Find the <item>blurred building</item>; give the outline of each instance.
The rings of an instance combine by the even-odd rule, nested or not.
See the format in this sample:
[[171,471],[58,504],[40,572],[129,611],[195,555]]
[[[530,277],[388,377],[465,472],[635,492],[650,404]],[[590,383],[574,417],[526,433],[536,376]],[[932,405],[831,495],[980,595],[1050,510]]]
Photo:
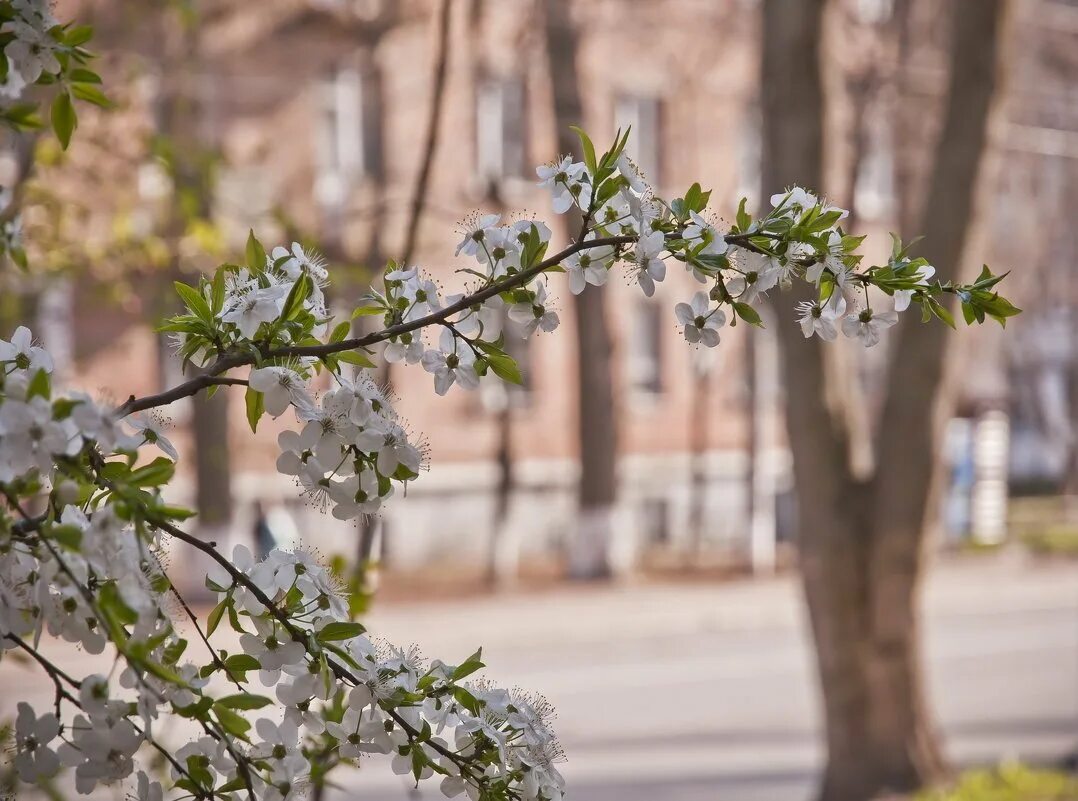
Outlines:
[[[430,99],[435,0],[268,0],[258,3],[208,2],[186,70],[198,106],[197,137],[220,156],[212,205],[227,247],[239,251],[250,227],[269,243],[300,234],[319,243],[335,262],[365,265],[339,273],[333,302],[347,313],[384,260],[400,255]],[[725,329],[721,347],[701,354],[681,340],[672,305],[695,290],[692,278],[673,269],[651,300],[620,279],[608,285],[620,427],[622,528],[617,549],[629,559],[646,549],[727,554],[767,564],[769,543],[792,532],[788,461],[782,441],[775,347],[765,332],[749,347],[743,326]],[[581,40],[579,79],[586,108],[582,123],[599,145],[632,124],[631,155],[665,196],[678,196],[696,179],[713,191],[712,208],[730,218],[741,195],[759,204],[760,154],[757,90],[760,20],[753,0],[591,0],[572,4]],[[523,553],[557,553],[572,528],[576,467],[573,311],[565,282],[554,276],[563,328],[514,348],[527,378],[523,387],[434,396],[430,376],[417,366],[392,371],[400,411],[429,441],[432,469],[389,507],[387,554],[400,565],[436,558],[483,559],[494,529],[500,453],[511,454],[514,483],[506,526],[518,535]],[[435,273],[447,289],[464,283],[454,272],[458,222],[473,208],[506,214],[522,209],[555,223],[546,195],[535,187],[534,166],[557,155],[540,5],[532,0],[458,0],[452,4],[447,86],[440,138],[415,262]],[[934,3],[913,2],[924,38],[908,51],[885,43],[898,0],[836,1],[827,34],[841,43],[828,67],[829,90],[838,98],[829,155],[829,196],[854,210],[859,230],[887,243],[884,230],[906,227],[934,120],[946,84]],[[1033,230],[1046,192],[1074,194],[1078,131],[1073,80],[1078,10],[1073,3],[1029,1],[1020,5],[1015,80],[1038,91],[1020,91],[1008,128],[994,135],[1005,165],[986,236],[1005,261],[1021,267],[1014,229]],[[71,285],[42,297],[43,335],[67,344],[83,384],[122,393],[160,390],[182,379],[166,345],[131,316],[75,303]],[[253,502],[289,499],[310,542],[326,550],[352,552],[355,535],[335,520],[304,508],[289,481],[273,472],[275,425],[251,439],[238,395],[230,399],[236,530],[244,534]],[[1011,408],[1008,377],[1029,368],[1024,350],[1008,369],[1000,339],[978,333],[974,346],[993,379],[965,387],[966,416]],[[138,51],[150,98],[181,69],[101,4],[92,4],[109,47]],[[1053,229],[1070,239],[1043,246],[1045,264],[1076,257],[1074,231],[1064,221]],[[149,160],[136,171],[136,191],[150,204],[162,191],[159,172]],[[170,413],[189,454],[190,410],[178,403]],[[858,355],[861,380],[871,389],[879,360]],[[911,61],[913,80],[896,90],[894,74]],[[911,109],[896,125],[896,108]],[[137,308],[161,310],[160,300]]]

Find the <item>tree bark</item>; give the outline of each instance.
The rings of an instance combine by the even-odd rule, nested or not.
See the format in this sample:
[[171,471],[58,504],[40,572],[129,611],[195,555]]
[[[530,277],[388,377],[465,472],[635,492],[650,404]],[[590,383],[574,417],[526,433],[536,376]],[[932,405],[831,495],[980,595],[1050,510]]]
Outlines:
[[[449,47],[449,33],[451,18],[451,0],[441,0],[434,17],[436,49],[433,56],[431,94],[426,123],[424,143],[410,201],[404,242],[399,260],[404,267],[411,261],[418,246],[420,228],[425,210],[434,161],[439,139],[448,69]],[[371,572],[371,558],[375,551],[375,540],[380,532],[382,542],[380,551],[384,559],[390,528],[387,517],[364,517],[359,526],[357,569],[363,573]],[[388,394],[392,389],[393,379],[392,363],[382,360],[378,372],[378,380]]]
[[[177,25],[168,38],[169,46],[165,64],[166,88],[159,123],[160,134],[171,144],[174,189],[171,203],[168,238],[172,252],[172,268],[175,275],[180,275],[180,243],[193,217],[209,219],[213,212],[208,173],[201,162],[204,158],[205,148],[199,129],[203,112],[197,78],[189,67],[197,61],[199,31],[196,23],[177,22],[168,14],[164,14],[161,21]],[[213,539],[230,525],[233,511],[227,396],[223,391],[211,398],[202,392],[192,398],[192,432],[195,454],[195,494],[199,534],[205,538]]]
[[[617,432],[612,371],[612,343],[606,319],[606,298],[602,288],[590,287],[574,298],[577,342],[578,396],[578,429],[580,472],[578,488],[578,517],[575,535],[570,545],[569,571],[572,578],[589,579],[608,577],[611,572],[609,549],[613,534],[613,515],[617,492],[616,470]],[[583,159],[580,144],[569,126],[583,123],[583,111],[577,69],[578,36],[571,18],[569,0],[549,0],[545,4],[544,32],[554,101],[554,115],[559,153],[572,153],[577,160]],[[566,235],[575,236],[580,227],[580,215],[566,214]]]
[[[786,415],[799,502],[801,572],[815,644],[824,709],[828,758],[819,796],[822,801],[863,801],[884,792],[904,792],[944,776],[946,764],[925,696],[916,602],[940,417],[932,416],[951,394],[943,384],[947,340],[943,327],[908,321],[898,332],[879,426],[877,467],[870,480],[856,478],[848,458],[849,427],[827,399],[821,343],[804,339],[793,324],[777,325],[789,402]],[[929,244],[925,253],[946,281],[958,268],[973,217],[974,191],[984,155],[1006,0],[955,0],[950,101],[922,223]],[[824,114],[819,48],[824,0],[793,3],[765,0],[762,90],[764,113],[764,197],[794,183],[820,187]],[[774,301],[781,320],[791,321],[796,297],[782,293]]]

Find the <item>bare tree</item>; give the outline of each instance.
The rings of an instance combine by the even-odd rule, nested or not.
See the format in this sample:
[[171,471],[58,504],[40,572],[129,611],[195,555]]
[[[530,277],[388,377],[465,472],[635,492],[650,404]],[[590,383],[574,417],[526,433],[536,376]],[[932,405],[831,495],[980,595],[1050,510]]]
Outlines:
[[[173,184],[166,240],[170,243],[173,275],[180,275],[180,242],[193,219],[209,219],[212,213],[212,190],[207,151],[202,134],[203,111],[198,80],[192,69],[197,60],[200,22],[195,18],[175,18],[180,14],[166,10],[158,16],[165,29],[164,61],[160,66],[163,78],[163,90],[158,117],[158,134],[166,148]],[[195,455],[195,495],[200,533],[208,538],[227,528],[232,521],[233,507],[227,393],[192,398],[192,431]]]
[[[449,36],[452,0],[440,0],[433,18],[436,44],[432,64],[431,93],[427,116],[424,143],[410,201],[404,242],[399,259],[405,266],[412,260],[417,246],[439,139],[449,59]],[[366,517],[360,525],[358,553],[358,570],[364,573],[374,554],[376,537],[380,526],[383,545],[388,535],[388,524],[384,518]],[[392,386],[391,362],[383,360],[379,369],[379,380],[389,392]]]
[[[884,791],[904,791],[938,779],[947,769],[939,738],[930,714],[923,681],[917,594],[922,571],[925,523],[936,462],[940,416],[952,400],[944,369],[948,351],[944,329],[907,321],[897,333],[875,445],[877,467],[868,477],[855,474],[849,460],[850,427],[829,401],[823,352],[818,342],[803,339],[794,326],[777,326],[789,403],[786,416],[799,501],[801,569],[815,643],[826,724],[828,760],[820,793],[822,801],[862,801]],[[974,192],[986,148],[986,134],[997,86],[1007,0],[954,0],[949,97],[920,225],[926,237],[923,252],[945,280],[955,277],[974,218]],[[820,74],[820,36],[825,0],[765,0],[762,76],[765,196],[794,182],[820,187],[825,107]],[[782,294],[775,301],[780,318],[790,319],[797,298]]]
[[[608,552],[613,533],[613,511],[617,493],[616,470],[617,428],[612,371],[612,343],[607,324],[604,291],[597,287],[590,287],[574,298],[578,355],[578,440],[580,469],[577,528],[570,546],[570,576],[583,579],[609,576],[610,570]],[[572,153],[576,159],[583,159],[580,145],[569,126],[582,124],[583,112],[577,68],[578,35],[571,19],[569,0],[550,0],[542,4],[545,10],[544,29],[548,62],[554,101],[554,116],[559,153]],[[575,236],[580,228],[580,216],[568,214],[565,234]]]

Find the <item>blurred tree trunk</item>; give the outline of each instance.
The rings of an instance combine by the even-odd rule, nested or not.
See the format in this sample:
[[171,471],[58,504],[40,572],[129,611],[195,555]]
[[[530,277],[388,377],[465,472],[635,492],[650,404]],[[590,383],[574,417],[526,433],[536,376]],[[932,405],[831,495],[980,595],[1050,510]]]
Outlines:
[[[609,550],[613,535],[613,515],[617,492],[616,473],[617,436],[612,369],[612,344],[606,320],[605,292],[600,288],[590,287],[574,298],[577,340],[578,396],[578,424],[580,471],[577,527],[570,545],[569,569],[572,577],[582,579],[606,577],[610,574]],[[569,0],[549,0],[545,4],[544,32],[554,101],[554,119],[559,153],[572,153],[577,160],[584,159],[579,142],[569,126],[583,123],[583,110],[577,71],[577,33],[571,20]],[[564,215],[566,236],[576,236],[581,224],[580,214]]]
[[[167,12],[162,15],[162,23],[167,26],[165,62],[162,66],[163,96],[159,116],[158,132],[169,154],[173,186],[168,225],[167,240],[171,249],[172,273],[179,279],[181,268],[181,243],[193,219],[209,219],[212,213],[212,189],[204,144],[200,132],[203,110],[200,103],[198,80],[191,68],[197,62],[198,40],[198,21],[177,19]],[[221,392],[210,398],[205,392],[192,397],[192,432],[195,454],[196,506],[200,533],[209,539],[230,524],[233,510],[227,392]]]
[[[804,339],[795,325],[777,325],[788,399],[787,422],[799,502],[801,571],[815,642],[825,716],[828,760],[819,797],[824,801],[864,801],[884,791],[906,791],[941,778],[947,767],[925,697],[917,606],[926,516],[937,453],[938,427],[952,395],[944,382],[947,338],[943,327],[907,321],[896,332],[879,431],[875,474],[857,478],[849,461],[850,424],[829,401],[821,342]],[[956,275],[973,218],[973,202],[996,84],[1005,0],[955,0],[950,95],[921,226],[927,238],[922,251],[946,280]],[[824,107],[819,61],[823,0],[765,0],[762,84],[764,116],[764,197],[793,183],[820,187]],[[792,320],[796,297],[780,292],[775,302],[781,320]]]
[[[402,265],[407,266],[412,260],[418,246],[420,229],[425,210],[434,161],[439,139],[446,84],[449,53],[449,33],[451,18],[451,0],[441,0],[433,15],[435,46],[433,56],[431,93],[427,116],[424,142],[410,200],[405,230],[405,240],[399,258]],[[370,580],[375,577],[370,564],[383,558],[387,555],[390,526],[385,515],[378,517],[369,516],[361,519],[357,550],[358,562],[357,569]],[[383,359],[379,365],[377,379],[388,395],[393,389],[393,365]],[[375,546],[379,535],[381,542],[377,550]]]

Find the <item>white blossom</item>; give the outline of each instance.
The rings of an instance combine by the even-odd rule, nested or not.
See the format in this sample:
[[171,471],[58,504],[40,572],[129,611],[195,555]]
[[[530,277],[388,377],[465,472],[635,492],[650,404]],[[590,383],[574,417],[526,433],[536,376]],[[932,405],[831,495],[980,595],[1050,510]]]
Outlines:
[[836,293],[832,300],[822,305],[813,301],[802,301],[797,304],[798,320],[805,338],[809,338],[815,334],[828,341],[837,339],[839,322],[845,313],[846,307],[845,299],[841,295]]
[[675,313],[678,321],[683,327],[683,333],[686,340],[692,344],[701,343],[708,347],[714,347],[718,345],[720,340],[719,331],[726,322],[726,317],[720,308],[710,309],[710,303],[707,293],[697,292],[693,297],[690,305],[682,302],[675,305]]
[[665,246],[665,237],[661,231],[653,231],[647,234],[642,234],[637,242],[634,256],[636,278],[646,297],[653,297],[655,290],[655,284],[664,280],[666,273],[666,263],[658,257]]
[[468,344],[456,336],[451,329],[446,328],[442,331],[438,350],[429,350],[423,355],[422,363],[425,370],[434,375],[436,393],[444,396],[455,382],[465,389],[475,389],[479,384],[479,377],[475,369],[475,355]]
[[895,311],[875,312],[868,307],[859,311],[855,310],[842,320],[842,330],[845,336],[858,339],[866,347],[871,347],[879,343],[882,331],[896,324],[898,320],[898,315]]

